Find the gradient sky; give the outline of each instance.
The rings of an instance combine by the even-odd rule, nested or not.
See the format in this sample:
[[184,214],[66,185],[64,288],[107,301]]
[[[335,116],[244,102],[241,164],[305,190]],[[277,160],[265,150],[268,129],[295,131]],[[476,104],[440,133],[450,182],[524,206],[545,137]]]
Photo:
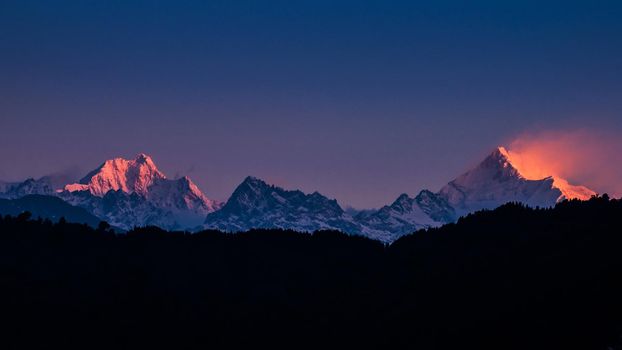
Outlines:
[[288,188],[319,191],[347,206],[376,207],[393,201],[400,193],[416,194],[421,188],[437,189],[501,144],[507,144],[518,135],[544,130],[587,128],[622,135],[622,7],[621,1],[424,1],[153,1],[55,1],[1,0],[0,5],[0,179],[14,180],[60,172],[82,175],[110,157],[148,153],[169,177],[189,175],[209,197],[224,200],[248,174]]

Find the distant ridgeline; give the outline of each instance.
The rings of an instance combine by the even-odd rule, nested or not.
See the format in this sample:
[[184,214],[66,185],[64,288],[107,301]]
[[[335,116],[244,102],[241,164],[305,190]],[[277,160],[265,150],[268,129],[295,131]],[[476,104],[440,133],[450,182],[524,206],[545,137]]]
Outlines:
[[3,348],[195,348],[272,347],[304,348],[521,349],[621,349],[622,314],[622,201],[596,196],[588,201],[563,201],[553,209],[531,209],[519,204],[506,204],[497,209],[469,215],[452,224],[407,235],[388,246],[374,240],[325,230],[312,235],[288,231],[263,229],[232,235],[210,230],[192,234],[167,232],[155,227],[140,228],[117,236],[103,223],[96,230],[87,225],[29,219],[28,215],[0,217],[0,302]]
[[[552,177],[531,179],[525,176],[516,168],[510,152],[499,146],[475,168],[461,175],[436,192],[423,190],[413,197],[403,193],[394,202],[379,209],[359,211],[346,211],[336,201],[316,192],[308,194],[295,190],[285,190],[253,177],[247,177],[224,204],[208,198],[188,177],[169,179],[157,168],[151,157],[141,154],[132,160],[118,158],[106,161],[78,182],[66,184],[49,177],[17,183],[0,183],[0,198],[16,200],[35,194],[57,198],[86,212],[79,215],[77,222],[93,222],[93,217],[106,221],[118,229],[129,230],[134,227],[155,226],[165,229],[195,232],[205,229],[216,229],[229,232],[238,232],[253,229],[284,229],[305,232],[320,230],[338,230],[349,234],[365,236],[388,244],[402,236],[424,228],[437,227],[454,222],[461,216],[482,209],[492,209],[509,202],[520,202],[533,207],[550,207],[565,199],[588,199],[597,193],[585,187],[571,185],[564,179]],[[30,211],[37,216],[56,220],[70,209],[60,207],[58,200],[49,200],[50,208],[43,207],[45,200],[39,197],[37,207],[31,206],[33,199],[0,205],[0,214],[14,214],[17,207]],[[73,215],[66,220],[74,221]]]

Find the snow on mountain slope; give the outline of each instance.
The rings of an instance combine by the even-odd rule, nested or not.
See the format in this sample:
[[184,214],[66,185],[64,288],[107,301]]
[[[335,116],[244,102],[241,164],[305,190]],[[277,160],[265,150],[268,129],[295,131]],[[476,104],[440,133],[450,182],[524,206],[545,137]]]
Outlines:
[[155,225],[168,229],[192,229],[202,224],[207,214],[217,210],[221,204],[205,196],[196,185],[187,176],[179,179],[169,179],[158,169],[150,156],[140,153],[134,160],[119,158],[108,160],[77,183],[65,185],[59,196],[73,204],[89,208],[92,212],[113,224],[125,229],[129,229],[135,226]]
[[71,191],[88,189],[92,194],[101,197],[111,190],[121,190],[126,193],[131,193],[135,192],[142,195],[146,195],[150,186],[157,180],[167,178],[159,171],[150,157],[144,154],[140,154],[133,160],[128,160],[121,158],[117,158],[105,161],[102,165],[88,174],[77,184],[71,184],[65,187],[66,190]]
[[306,194],[300,191],[290,191],[268,184],[257,178],[247,177],[236,189],[222,209],[208,215],[205,222],[205,228],[216,229],[231,232],[245,231],[254,228],[278,228],[309,232],[324,229],[333,229],[352,234],[359,234],[388,243],[393,241],[403,235],[424,228],[438,226],[454,220],[454,211],[444,199],[429,191],[422,191],[415,199],[404,195],[400,196],[392,205],[376,210],[361,211],[354,217],[343,210],[335,200],[331,200],[318,193]]
[[598,194],[596,192],[584,186],[576,185],[569,184],[567,180],[557,177],[553,177],[554,181],[553,186],[558,189],[562,192],[562,196],[557,200],[559,201],[565,199],[574,199],[587,200],[594,196]]
[[130,229],[135,226],[156,225],[166,229],[193,229],[203,224],[206,215],[218,209],[222,204],[208,198],[200,190],[187,176],[177,179],[168,179],[156,166],[151,157],[140,153],[134,160],[119,158],[108,160],[77,183],[58,185],[56,179],[50,176],[36,180],[30,179],[20,183],[3,183],[0,198],[19,198],[29,194],[54,195],[59,197],[71,204],[85,208],[95,215],[115,226],[125,229]]
[[509,152],[504,147],[499,147],[475,168],[461,175],[449,183],[440,190],[439,195],[447,200],[449,204],[455,208],[458,215],[462,215],[482,209],[492,209],[508,202],[520,202],[533,207],[551,207],[560,200],[567,198],[575,198],[579,195],[593,194],[594,192],[582,186],[572,186],[562,179],[550,177],[538,179],[530,179],[526,177],[513,165]]
[[14,199],[23,197],[27,195],[31,195],[35,194],[42,195],[52,195],[56,192],[50,177],[41,177],[43,178],[36,179],[30,178],[22,182],[14,183],[4,183],[2,193],[0,197],[10,199]]
[[440,226],[444,224],[455,220],[455,213],[453,209],[446,200],[427,190],[422,190],[414,199],[405,194],[400,195],[391,205],[385,206],[374,212],[363,212],[355,217],[356,221],[361,224],[363,228],[363,232],[366,236],[386,242],[391,242],[404,235],[421,229]]
[[255,228],[278,228],[309,232],[322,229],[331,229],[340,230],[347,233],[360,233],[360,228],[349,215],[345,213],[335,200],[331,200],[318,193],[306,194],[300,191],[291,191],[267,184],[262,180],[252,177],[247,177],[236,189],[230,198],[221,209],[208,215],[205,221],[205,228],[216,229],[232,232],[243,231]]
[[179,224],[188,227],[194,227],[202,225],[205,219],[206,215],[220,208],[222,204],[208,198],[202,193],[196,185],[187,177],[185,176],[177,180],[161,179],[156,180],[148,189],[145,197],[159,208],[168,210],[176,217]]
[[167,229],[196,229],[200,227],[213,228],[233,232],[257,228],[279,228],[310,232],[323,229],[335,229],[351,234],[360,234],[386,242],[391,242],[403,235],[424,228],[438,226],[455,220],[458,216],[482,209],[491,209],[508,202],[521,202],[531,206],[548,207],[563,199],[570,198],[587,199],[596,193],[583,186],[572,185],[560,177],[536,177],[533,169],[526,167],[518,155],[500,146],[478,165],[447,184],[436,194],[424,189],[414,199],[403,193],[395,202],[376,210],[344,211],[337,202],[318,193],[306,194],[300,191],[285,190],[268,184],[256,178],[248,177],[236,189],[225,205],[206,197],[189,178],[169,179],[156,167],[151,157],[141,153],[133,160],[117,158],[105,162],[78,182],[59,187],[49,176],[37,180],[29,179],[21,183],[0,183],[0,198],[19,198],[29,194],[55,195],[73,205],[79,206],[117,227],[129,229],[135,226],[155,225]]
[[166,229],[172,230],[185,229],[186,227],[182,225],[171,211],[160,208],[137,193],[126,193],[120,190],[110,190],[102,197],[92,195],[89,191],[79,191],[71,192],[65,191],[58,194],[59,197],[72,205],[86,209],[94,215],[114,226],[127,230],[137,227],[148,226],[156,226]]

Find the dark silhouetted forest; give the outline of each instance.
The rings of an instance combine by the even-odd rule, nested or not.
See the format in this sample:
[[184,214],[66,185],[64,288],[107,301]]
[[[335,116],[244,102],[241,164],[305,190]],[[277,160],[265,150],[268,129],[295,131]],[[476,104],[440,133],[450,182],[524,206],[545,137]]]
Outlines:
[[301,348],[518,349],[619,349],[622,332],[622,202],[604,196],[585,202],[562,202],[553,209],[530,209],[518,204],[507,204],[493,211],[480,212],[443,227],[410,234],[387,247],[375,241],[334,232],[318,232],[312,235],[280,230],[258,230],[234,235],[211,231],[192,234],[144,228],[117,235],[102,223],[97,230],[82,225],[31,219],[27,214],[0,218],[0,313],[3,320],[1,348],[112,348],[116,349],[157,348],[249,348],[278,347]]

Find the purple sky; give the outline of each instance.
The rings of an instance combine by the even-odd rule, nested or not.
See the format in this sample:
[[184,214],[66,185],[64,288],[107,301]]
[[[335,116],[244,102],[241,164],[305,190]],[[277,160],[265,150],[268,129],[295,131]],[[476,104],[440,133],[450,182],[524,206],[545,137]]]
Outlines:
[[284,187],[320,192],[354,207],[376,207],[393,201],[400,193],[416,194],[421,188],[437,189],[501,144],[507,144],[518,135],[545,130],[588,128],[620,135],[622,126],[622,6],[617,2],[505,2],[436,2],[432,5],[379,1],[272,1],[266,2],[200,1],[183,3],[159,1],[3,1],[0,5],[0,180],[15,180],[63,171],[81,176],[108,158],[148,153],[168,176],[189,175],[209,197],[224,201],[244,177],[251,174]]

